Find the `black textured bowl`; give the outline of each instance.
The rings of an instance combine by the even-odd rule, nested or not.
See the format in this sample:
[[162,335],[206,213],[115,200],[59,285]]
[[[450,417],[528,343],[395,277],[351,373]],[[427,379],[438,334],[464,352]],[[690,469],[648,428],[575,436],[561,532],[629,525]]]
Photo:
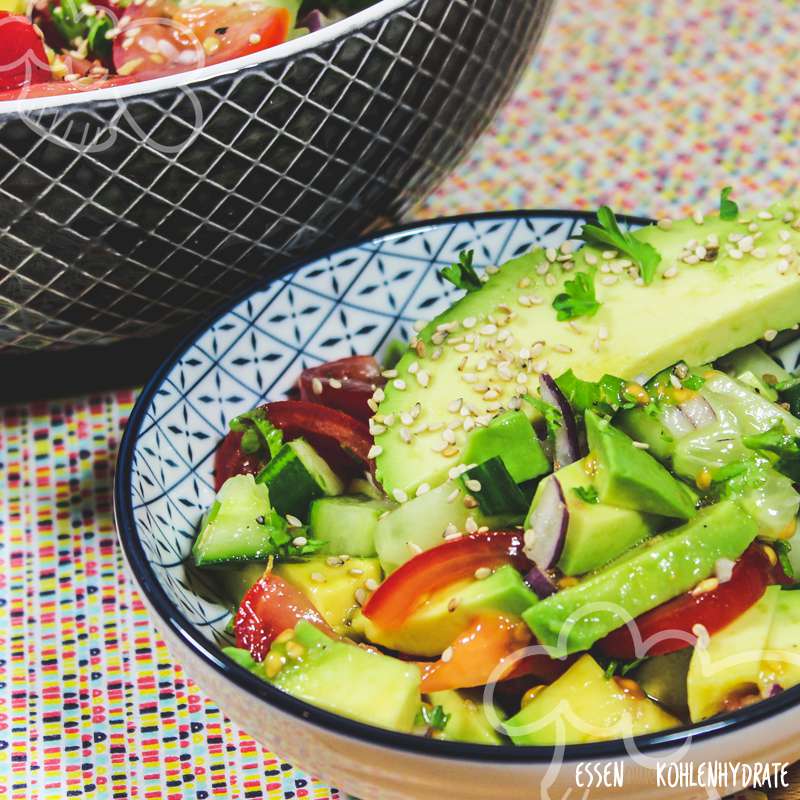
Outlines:
[[398,218],[442,179],[490,121],[534,51],[554,0],[386,0],[325,30],[256,55],[190,73],[83,95],[0,103],[0,346],[5,352],[109,342],[130,336],[149,336],[201,318],[224,299],[273,274],[298,257],[352,237],[385,218]]

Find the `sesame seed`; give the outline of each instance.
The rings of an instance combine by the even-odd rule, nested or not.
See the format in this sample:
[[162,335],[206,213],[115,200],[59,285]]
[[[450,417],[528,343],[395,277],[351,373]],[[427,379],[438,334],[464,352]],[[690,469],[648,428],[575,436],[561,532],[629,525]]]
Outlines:
[[423,552],[423,549],[419,545],[414,542],[410,541],[406,543],[409,550],[413,555],[417,555]]
[[374,444],[369,450],[367,455],[368,459],[374,459],[381,455],[383,451],[383,449],[380,445]]
[[393,382],[393,386],[400,391],[404,391],[406,388],[406,382],[401,379],[395,379]]
[[336,556],[330,556],[326,558],[326,563],[328,566],[335,567],[340,566],[344,563],[340,557]]
[[359,606],[363,606],[366,602],[368,598],[367,591],[363,588],[359,588],[354,592],[354,597],[356,602]]
[[449,403],[447,408],[450,413],[458,413],[462,406],[463,400],[462,398],[458,398]]
[[705,246],[700,245],[695,248],[694,253],[698,258],[698,259],[702,260],[706,257],[707,253]]
[[413,418],[411,414],[407,412],[403,412],[400,416],[401,423],[405,426],[409,426],[413,424]]
[[315,376],[312,380],[312,392],[316,395],[321,395],[323,391],[323,387],[322,383],[320,379]]
[[700,259],[698,256],[692,253],[683,257],[683,262],[687,264],[694,265],[699,263]]
[[531,284],[531,280],[527,277],[522,277],[517,285],[519,289],[523,289],[528,288]]
[[763,335],[763,339],[768,342],[773,341],[777,337],[778,331],[774,329],[767,329]]
[[414,496],[418,497],[422,496],[430,491],[431,486],[427,483],[422,483],[417,489]]
[[754,244],[754,240],[752,236],[746,236],[739,240],[738,245],[738,249],[743,253],[747,253],[753,250]]
[[399,503],[403,503],[407,502],[408,498],[407,494],[402,490],[396,487],[392,493],[393,498]]
[[339,380],[335,378],[330,378],[328,382],[330,387],[336,389],[341,389],[342,387],[342,382]]
[[678,275],[678,270],[677,266],[673,265],[663,272],[663,279],[669,279],[673,278]]
[[523,385],[527,383],[529,376],[523,372],[519,372],[516,377],[517,384]]
[[666,217],[658,220],[657,225],[661,230],[670,230],[672,227],[672,220]]
[[372,578],[370,578],[365,581],[365,586],[368,590],[373,592],[377,590],[379,585],[377,581]]
[[459,452],[458,448],[450,444],[442,453],[443,457],[449,458],[457,456]]
[[533,368],[535,372],[540,373],[545,372],[549,365],[548,359],[541,359],[533,364]]
[[457,497],[459,496],[460,492],[461,491],[457,488],[456,488],[449,494],[447,498],[447,502],[450,503],[454,502]]
[[607,328],[605,325],[601,325],[598,329],[597,334],[597,338],[601,340],[607,340],[609,337],[609,333]]
[[785,244],[778,248],[778,255],[783,256],[787,256],[791,255],[793,251],[793,247],[789,244]]
[[557,256],[557,252],[555,248],[550,247],[545,250],[545,255],[546,259],[550,262],[554,262]]
[[417,362],[412,362],[408,367],[407,371],[411,374],[415,374],[419,369],[419,363]]
[[618,280],[617,276],[613,275],[604,275],[600,281],[602,285],[609,286],[614,285]]
[[478,580],[483,580],[491,576],[492,572],[491,568],[485,567],[481,567],[475,570],[474,577]]
[[474,497],[470,495],[466,495],[464,498],[463,503],[464,506],[469,509],[473,509],[478,507],[478,501]]
[[470,491],[476,492],[480,492],[482,487],[479,481],[474,479],[470,479],[465,482],[466,488]]
[[568,354],[573,352],[573,349],[569,346],[565,344],[553,344],[553,349],[561,353]]
[[431,450],[436,453],[442,453],[446,449],[447,445],[445,442],[438,442],[430,446]]
[[698,225],[702,225],[704,222],[704,217],[701,211],[698,209],[693,212],[692,217],[693,222]]
[[452,537],[456,535],[460,535],[458,529],[454,523],[450,522],[446,527],[443,534],[443,538],[447,539],[448,537]]
[[529,295],[528,298],[533,305],[540,305],[545,301],[542,297],[538,295]]
[[474,518],[470,516],[467,519],[465,523],[465,529],[469,534],[473,534],[477,532],[478,526]]
[[482,326],[479,331],[481,335],[490,336],[496,334],[498,329],[496,325],[492,324]]
[[773,215],[769,211],[763,210],[758,212],[758,218],[764,220],[770,220],[774,219]]
[[303,547],[307,545],[308,541],[306,537],[302,536],[296,536],[292,541],[293,546],[298,547]]
[[593,351],[598,353],[601,347],[601,341],[599,338],[595,338],[597,339],[594,339],[591,346]]
[[413,323],[413,328],[415,332],[420,332],[426,327],[427,323],[423,320],[418,320]]
[[557,282],[556,278],[553,275],[549,274],[545,277],[545,285],[549,287],[555,286]]
[[378,403],[382,402],[385,398],[385,394],[382,388],[377,388],[373,394],[372,399]]
[[301,527],[303,523],[295,516],[290,514],[286,514],[285,518],[289,526],[298,528]]
[[590,252],[586,252],[584,256],[586,263],[593,266],[598,263],[598,259],[595,254]]
[[790,262],[786,259],[781,259],[777,265],[777,271],[781,274],[786,274],[790,267]]
[[454,612],[458,606],[460,602],[459,598],[455,597],[450,599],[447,606],[448,612]]
[[441,657],[441,661],[445,663],[452,661],[454,651],[452,646],[449,646],[442,652]]
[[730,249],[729,252],[730,257],[736,260],[742,259],[743,253],[738,249]]
[[616,250],[607,250],[602,252],[602,258],[606,260],[610,260],[617,257],[618,253]]
[[406,444],[410,444],[413,438],[410,430],[405,427],[401,427],[399,433],[401,438]]
[[789,241],[791,237],[788,231],[784,230],[779,230],[778,235],[782,242],[787,242]]
[[322,583],[326,582],[325,575],[319,572],[312,572],[310,576],[311,580],[317,583]]
[[758,259],[762,259],[766,258],[767,254],[767,250],[763,247],[757,247],[752,250],[752,256]]
[[645,450],[649,449],[650,445],[647,443],[639,441],[633,440],[632,442],[633,446],[639,449]]

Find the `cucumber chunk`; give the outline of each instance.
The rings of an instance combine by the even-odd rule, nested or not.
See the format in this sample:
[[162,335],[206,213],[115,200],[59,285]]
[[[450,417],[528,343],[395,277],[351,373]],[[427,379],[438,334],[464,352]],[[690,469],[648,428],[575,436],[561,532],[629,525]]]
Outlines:
[[503,514],[522,518],[526,514],[532,498],[530,485],[524,489],[515,482],[501,458],[497,456],[468,470],[461,479],[465,488],[478,502],[482,512],[490,516]]
[[317,499],[311,505],[309,516],[309,524],[314,537],[326,542],[324,552],[336,555],[345,554],[355,557],[370,557],[376,555],[375,536],[379,517],[393,508],[394,504],[384,500],[371,499],[364,496],[341,496]]
[[340,495],[343,490],[343,484],[326,463],[304,439],[296,439],[284,445],[257,476],[256,483],[267,485],[273,506],[280,515],[290,514],[304,521],[307,519],[310,504],[319,497]]

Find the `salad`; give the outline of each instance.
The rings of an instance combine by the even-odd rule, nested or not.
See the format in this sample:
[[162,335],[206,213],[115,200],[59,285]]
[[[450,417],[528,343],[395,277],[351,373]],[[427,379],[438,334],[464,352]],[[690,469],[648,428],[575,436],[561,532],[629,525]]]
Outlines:
[[725,189],[718,214],[668,221],[628,233],[605,206],[577,240],[526,254],[480,275],[467,251],[441,274],[465,292],[448,310],[428,323],[417,323],[411,342],[391,344],[382,362],[361,354],[303,370],[293,398],[264,404],[235,418],[215,455],[216,499],[202,521],[192,551],[192,567],[212,577],[232,611],[230,657],[272,685],[317,706],[376,726],[438,738],[486,744],[548,745],[597,741],[654,732],[731,712],[800,684],[800,595],[792,552],[800,503],[800,380],[770,355],[771,346],[795,335],[800,319],[800,207],[785,202],[756,213],[741,213]]
[[194,69],[257,52],[319,29],[372,4],[376,0],[243,0],[232,2],[217,0],[0,0],[0,100],[61,94],[123,84]]

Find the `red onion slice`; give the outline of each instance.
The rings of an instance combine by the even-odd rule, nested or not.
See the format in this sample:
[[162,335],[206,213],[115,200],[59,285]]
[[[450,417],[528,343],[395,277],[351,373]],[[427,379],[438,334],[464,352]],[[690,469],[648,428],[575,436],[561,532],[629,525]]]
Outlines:
[[524,552],[540,570],[546,570],[555,566],[563,550],[569,521],[569,514],[561,485],[556,476],[552,475],[545,479],[540,500],[530,519],[530,527],[524,534]]
[[541,570],[536,566],[532,566],[524,578],[525,581],[539,599],[544,599],[557,591],[557,586],[547,573]]
[[559,411],[561,415],[561,424],[555,433],[554,452],[554,471],[575,462],[581,457],[577,421],[568,401],[557,385],[554,379],[548,373],[541,373],[540,378],[540,394],[543,401]]
[[784,691],[784,688],[779,684],[776,683],[771,686],[768,697],[772,697],[776,696]]
[[688,419],[695,429],[700,429],[714,423],[717,418],[713,408],[706,399],[697,394],[695,397],[679,405],[680,410]]
[[301,28],[307,28],[310,32],[314,32],[330,24],[330,20],[319,10],[312,10],[306,15],[298,26]]

